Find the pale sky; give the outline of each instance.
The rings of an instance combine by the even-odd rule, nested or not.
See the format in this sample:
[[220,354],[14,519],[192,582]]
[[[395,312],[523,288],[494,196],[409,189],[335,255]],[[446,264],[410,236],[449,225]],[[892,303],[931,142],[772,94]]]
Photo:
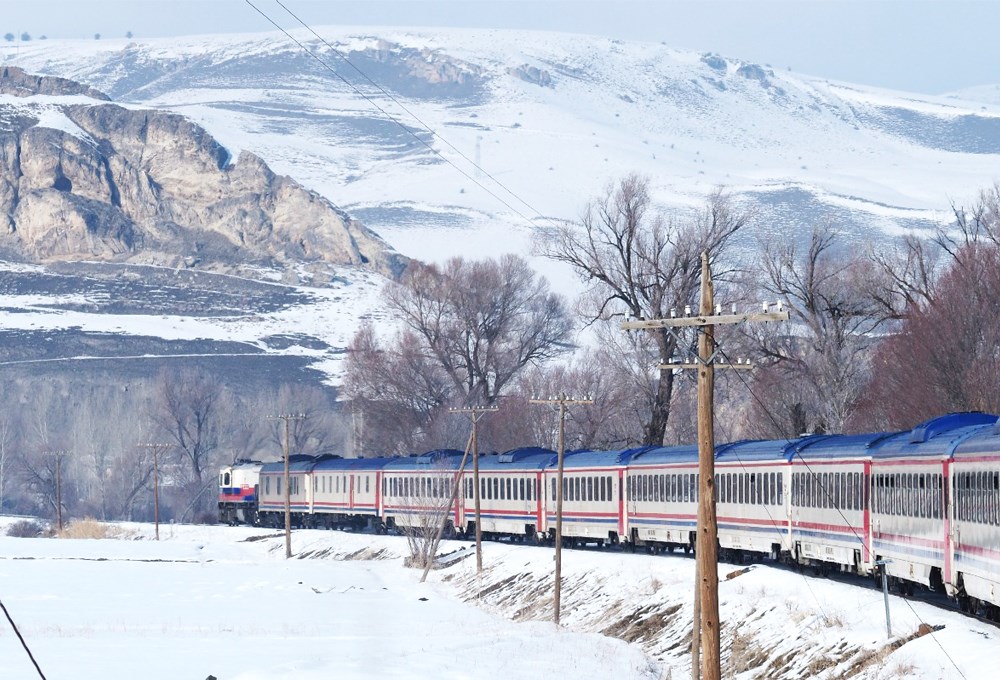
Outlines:
[[[968,86],[1000,84],[1000,0],[393,0],[281,0],[310,25],[442,26],[532,29],[587,33],[623,39],[662,42],[674,48],[709,51],[820,77],[937,95]],[[122,37],[129,30],[138,38],[207,33],[273,31],[273,27],[243,0],[0,0],[0,32],[64,38]],[[286,28],[298,26],[274,0],[250,0]]]

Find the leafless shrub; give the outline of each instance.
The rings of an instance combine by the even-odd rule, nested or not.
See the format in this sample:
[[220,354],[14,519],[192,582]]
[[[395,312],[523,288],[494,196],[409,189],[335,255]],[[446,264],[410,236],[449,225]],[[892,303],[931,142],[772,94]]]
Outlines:
[[34,538],[42,535],[44,528],[40,523],[30,520],[19,520],[8,527],[6,535],[11,537],[26,538]]

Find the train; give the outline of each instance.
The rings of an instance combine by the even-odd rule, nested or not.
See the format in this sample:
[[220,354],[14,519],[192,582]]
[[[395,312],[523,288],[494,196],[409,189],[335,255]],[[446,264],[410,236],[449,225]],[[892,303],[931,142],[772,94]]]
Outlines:
[[[1000,619],[1000,422],[997,415],[972,412],[938,416],[909,430],[852,435],[818,434],[778,440],[746,440],[715,446],[715,489],[720,559],[736,562],[761,559],[873,577],[885,574],[897,590],[910,595],[917,586],[948,594],[965,610]],[[219,518],[222,522],[284,527],[284,483],[288,483],[293,526],[400,532],[443,520],[450,536],[475,536],[475,492],[471,456],[462,469],[463,451],[443,449],[412,456],[351,459],[334,456],[289,455],[289,475],[285,482],[284,462],[238,461],[220,471]],[[619,545],[630,551],[692,551],[696,540],[698,473],[697,445],[568,451],[564,457],[562,537],[565,545]],[[480,529],[484,538],[552,543],[556,533],[557,453],[543,448],[523,448],[479,457]]]

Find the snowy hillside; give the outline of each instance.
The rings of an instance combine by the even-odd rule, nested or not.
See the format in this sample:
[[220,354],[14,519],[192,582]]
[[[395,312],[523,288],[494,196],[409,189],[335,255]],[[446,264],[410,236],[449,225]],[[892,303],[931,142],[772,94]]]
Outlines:
[[[316,30],[337,52],[301,28],[292,34],[362,93],[363,97],[280,33],[221,35],[145,41],[35,41],[3,55],[7,63],[80,80],[124,101],[173,109],[195,118],[234,153],[247,148],[259,154],[278,172],[289,174],[363,220],[404,254],[434,260],[459,252],[481,256],[501,248],[526,251],[533,231],[521,214],[539,224],[578,217],[583,205],[611,179],[635,170],[652,176],[659,201],[692,205],[718,184],[751,195],[766,209],[762,229],[771,234],[805,230],[815,221],[829,219],[851,234],[894,233],[901,228],[926,228],[947,217],[950,200],[963,201],[996,179],[1000,146],[1000,106],[886,91],[821,80],[723,56],[682,52],[661,45],[555,33],[450,29],[432,30],[321,28]],[[394,102],[363,79],[341,55],[393,95]],[[372,102],[406,123],[406,131],[384,118]],[[469,161],[475,161],[504,186],[481,174]],[[456,164],[468,178],[441,160],[441,156]],[[508,205],[476,186],[479,181]]]
[[[121,525],[119,541],[0,537],[0,577],[9,587],[0,596],[47,676],[84,680],[133,677],[138,667],[149,680],[215,677],[228,680],[299,678],[546,678],[656,680],[687,677],[694,560],[683,555],[651,556],[589,550],[564,551],[563,628],[551,625],[551,548],[484,543],[484,573],[477,577],[473,558],[432,573],[429,584],[418,584],[419,573],[402,567],[406,538],[305,530],[293,532],[294,560],[284,561],[283,534],[263,529],[163,525],[160,542],[152,542],[152,525]],[[890,596],[894,638],[887,640],[880,592],[761,565],[741,573],[733,566],[719,565],[724,678],[896,678],[985,680],[994,676],[997,628],[920,603]],[[12,632],[4,626],[0,631],[0,677],[33,678],[31,665]],[[445,542],[442,551],[468,547],[467,543]],[[934,631],[919,635],[922,622]],[[2,518],[0,535],[12,520]]]

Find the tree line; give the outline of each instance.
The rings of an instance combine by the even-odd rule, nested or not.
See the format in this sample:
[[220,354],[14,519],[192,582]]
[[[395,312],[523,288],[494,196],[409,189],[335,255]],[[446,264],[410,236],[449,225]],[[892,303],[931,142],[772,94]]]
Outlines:
[[161,462],[161,518],[187,521],[213,518],[218,467],[239,458],[280,459],[283,431],[267,415],[302,412],[309,417],[291,422],[291,451],[375,456],[404,455],[445,447],[463,448],[468,440],[468,419],[450,412],[453,407],[498,406],[478,426],[481,452],[532,445],[556,447],[557,412],[528,400],[560,394],[591,397],[594,404],[573,408],[567,422],[567,447],[605,449],[695,442],[695,376],[657,366],[693,354],[697,340],[694,330],[672,335],[663,330],[622,332],[619,324],[628,318],[660,318],[698,308],[701,252],[709,252],[717,296],[747,310],[761,300],[782,301],[790,310],[791,322],[717,328],[720,362],[750,357],[756,370],[721,372],[717,380],[717,440],[792,437],[808,432],[848,432],[903,429],[941,413],[966,410],[1000,411],[1000,389],[994,382],[1000,357],[1000,184],[981,191],[969,208],[953,204],[953,221],[929,236],[906,235],[880,245],[848,241],[834,223],[815,223],[802,239],[751,240],[752,227],[763,217],[747,201],[717,190],[697,208],[665,210],[653,205],[647,178],[631,175],[615,181],[586,206],[578,223],[553,227],[538,238],[537,261],[567,267],[580,279],[585,293],[572,302],[555,293],[524,256],[508,255],[477,261],[457,257],[440,264],[413,263],[399,281],[387,283],[384,296],[398,323],[392,326],[363,325],[349,344],[340,402],[326,389],[296,382],[268,389],[238,389],[223,375],[193,368],[163,370],[153,379],[127,386],[70,384],[66,375],[3,382],[4,409],[0,413],[0,511],[55,517],[58,474],[64,515],[148,521],[152,516],[152,450],[140,444],[169,444]]
[[360,449],[368,455],[403,454],[466,442],[468,423],[448,409],[475,405],[501,407],[480,424],[480,443],[489,451],[528,445],[555,446],[557,425],[554,412],[527,403],[534,396],[561,393],[592,396],[595,404],[574,409],[568,432],[568,447],[601,449],[694,442],[694,377],[658,365],[693,354],[695,333],[671,334],[662,329],[625,333],[618,329],[626,318],[654,319],[698,308],[701,252],[708,252],[715,274],[716,300],[729,300],[746,309],[762,300],[781,301],[790,310],[790,323],[717,328],[721,361],[750,357],[758,368],[748,376],[724,372],[719,379],[717,404],[719,439],[792,437],[807,433],[902,429],[944,412],[968,410],[1000,411],[1000,390],[993,383],[1000,344],[1000,326],[994,309],[1000,300],[1000,184],[982,191],[969,208],[953,205],[953,222],[930,235],[909,234],[881,244],[851,242],[830,222],[814,224],[803,239],[771,238],[754,243],[748,233],[762,215],[738,197],[716,190],[697,209],[667,211],[652,205],[648,179],[632,174],[611,184],[585,208],[580,222],[552,229],[540,236],[536,255],[569,267],[583,283],[585,293],[571,304],[554,294],[523,257],[510,255],[478,262],[455,257],[440,265],[416,264],[386,290],[386,299],[403,323],[396,333],[369,325],[358,331],[349,350],[344,388],[354,421],[363,423]]
[[276,460],[282,453],[284,430],[267,416],[290,411],[307,415],[290,428],[289,437],[293,452],[343,454],[349,447],[350,430],[328,389],[293,382],[271,389],[249,390],[236,388],[208,370],[164,369],[151,380],[111,386],[71,384],[64,376],[30,380],[27,385],[5,384],[6,407],[0,414],[0,507],[4,513],[55,517],[58,498],[65,517],[90,517],[107,520],[151,520],[153,516],[153,450],[147,444],[165,444],[158,457],[160,516],[163,521],[210,521],[215,518],[219,467],[240,458]]

